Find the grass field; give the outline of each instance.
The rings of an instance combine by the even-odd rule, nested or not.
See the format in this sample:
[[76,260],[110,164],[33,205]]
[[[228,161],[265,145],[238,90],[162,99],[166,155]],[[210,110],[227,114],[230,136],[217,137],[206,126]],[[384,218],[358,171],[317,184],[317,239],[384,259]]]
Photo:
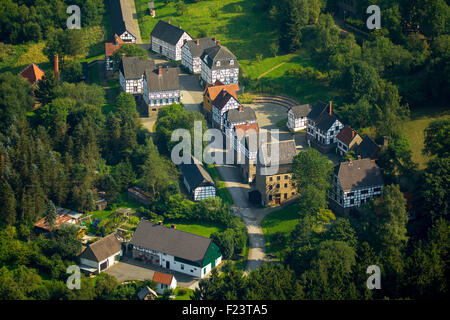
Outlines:
[[174,2],[166,5],[164,0],[155,0],[156,19],[151,18],[148,11],[148,0],[135,0],[136,7],[142,38],[144,42],[150,41],[150,34],[157,22],[161,19],[183,28],[193,37],[215,36],[221,43],[229,48],[237,57],[244,75],[254,83],[261,75],[265,75],[259,80],[265,87],[273,87],[278,94],[285,94],[296,98],[302,103],[313,103],[320,99],[327,101],[340,93],[331,88],[327,83],[300,81],[286,74],[289,69],[300,66],[307,67],[314,67],[306,50],[300,50],[296,53],[284,54],[275,56],[270,51],[270,44],[278,41],[278,35],[275,27],[268,17],[261,19],[261,12],[253,10],[257,1],[249,0],[212,0],[195,3],[187,2],[187,13],[181,16],[177,15]]
[[283,232],[286,236],[294,229],[298,221],[299,217],[298,212],[299,210],[297,202],[294,202],[279,210],[271,213],[266,216],[262,222],[261,226],[263,231],[266,243],[266,253],[275,253],[274,248],[272,248],[270,244],[272,236],[277,232]]
[[177,229],[199,235],[205,237],[209,238],[212,233],[217,232],[221,232],[226,229],[221,225],[216,223],[208,222],[194,221],[190,222],[173,220],[174,221],[165,221],[164,225],[169,226],[175,224]]
[[[177,287],[175,290],[175,300],[191,300],[191,298],[190,298],[192,295],[194,290],[186,288]],[[185,291],[185,293],[184,294],[180,294],[180,290]]]
[[411,120],[407,121],[403,126],[402,131],[408,138],[411,145],[412,151],[412,160],[418,164],[418,169],[425,169],[427,161],[431,158],[428,156],[423,154],[422,151],[424,147],[424,131],[432,121],[440,119],[450,119],[450,110],[441,111],[429,112],[426,113],[422,112],[412,113]]

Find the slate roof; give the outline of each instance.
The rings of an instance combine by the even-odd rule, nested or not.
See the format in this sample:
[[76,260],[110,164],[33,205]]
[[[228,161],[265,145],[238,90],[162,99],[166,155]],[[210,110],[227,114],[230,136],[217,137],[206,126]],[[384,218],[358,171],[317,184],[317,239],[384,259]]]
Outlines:
[[[160,67],[162,68],[152,69],[154,70],[148,69],[145,71],[145,75],[147,83],[148,91],[151,92],[155,92],[173,90],[180,90],[179,73],[179,68],[168,68]],[[161,70],[161,75],[159,74],[159,70]]]
[[[216,41],[215,38],[211,38],[209,37],[207,38],[203,38],[192,40],[187,41],[186,46],[188,46],[190,52],[193,58],[194,57],[199,57],[203,54],[204,50],[212,47],[216,45]],[[198,45],[197,43],[198,40]]]
[[191,188],[192,189],[203,186],[215,186],[214,181],[201,163],[194,162],[195,158],[191,155],[191,163],[187,164],[183,163],[178,166],[181,172]]
[[227,116],[228,120],[232,123],[239,123],[249,121],[256,121],[256,116],[255,112],[252,108],[248,107],[242,107],[239,109],[234,109],[227,111]]
[[125,79],[138,79],[142,77],[147,69],[151,70],[155,68],[154,60],[143,59],[139,57],[123,57],[120,64],[120,69],[124,75]]
[[319,101],[313,108],[309,114],[309,118],[315,122],[315,126],[322,131],[328,131],[335,122],[336,122],[337,118],[332,110],[331,115],[330,114],[330,104],[327,104],[321,101]]
[[[263,158],[259,163],[264,166],[270,165],[270,160],[274,160],[274,161],[280,165],[285,165],[292,164],[294,156],[297,154],[295,142],[296,141],[292,140],[279,141],[281,142],[276,141],[263,144],[260,147],[260,151],[262,154]],[[278,151],[279,157],[277,162],[277,159],[271,159],[272,155],[272,150],[275,145],[278,145]],[[269,157],[266,160],[265,156]]]
[[100,262],[115,254],[121,250],[122,246],[120,241],[116,238],[114,234],[111,234],[103,238],[90,245],[81,253],[80,258],[82,258],[94,261]]
[[350,127],[351,126],[345,125],[336,137],[339,140],[345,144],[345,145],[349,146],[354,139],[358,136],[358,135],[359,134]]
[[201,266],[207,252],[212,242],[211,239],[176,229],[170,228],[145,220],[141,220],[130,242],[134,245],[172,255],[179,258],[187,260],[196,265]]
[[32,63],[21,72],[20,71],[20,75],[30,82],[31,84],[35,84],[35,83],[43,78],[44,74],[44,73],[36,64]]
[[221,110],[224,106],[225,108],[226,104],[231,100],[229,99],[233,99],[238,100],[232,96],[229,92],[224,89],[222,89],[220,93],[217,95],[212,104],[218,109]]
[[172,45],[176,45],[182,36],[186,31],[169,23],[162,20],[159,20],[155,27],[154,28],[151,33],[151,37],[154,38],[153,37],[161,40]]
[[383,185],[384,183],[381,171],[374,161],[370,159],[360,159],[346,162],[342,162],[335,167],[335,174],[338,178],[340,182],[341,186],[343,190],[350,190],[360,188],[364,188],[374,186]]
[[[235,55],[226,47],[219,45],[215,46],[204,50],[204,51],[200,58],[204,61],[206,56],[206,63],[211,70],[227,69],[234,68],[239,68],[239,65]],[[220,61],[220,66],[217,66],[215,62]],[[234,61],[233,65],[230,64],[230,60]]]
[[370,137],[366,136],[365,136],[362,141],[357,148],[356,151],[362,158],[371,158],[373,159],[377,157],[380,148]]
[[152,281],[162,284],[169,285],[171,284],[173,277],[173,275],[164,273],[161,273],[156,271],[153,276],[153,277]]
[[127,0],[109,0],[110,9],[109,11],[111,15],[112,29],[113,33],[121,35],[126,31],[130,32],[135,38],[137,35],[135,28],[134,30],[133,21],[133,17],[127,6],[128,5]]
[[311,104],[306,104],[302,105],[299,105],[291,107],[290,110],[292,110],[295,118],[308,117],[312,109],[312,108]]
[[153,297],[157,297],[158,296],[156,292],[149,287],[147,285],[138,292],[138,297],[141,301],[142,300],[149,294],[153,296]]

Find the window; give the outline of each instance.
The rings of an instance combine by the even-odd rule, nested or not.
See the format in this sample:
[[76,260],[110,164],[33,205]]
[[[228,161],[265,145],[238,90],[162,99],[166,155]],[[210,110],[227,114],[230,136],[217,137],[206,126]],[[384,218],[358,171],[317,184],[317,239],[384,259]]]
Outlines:
[[217,61],[216,64],[216,66],[221,66],[221,65],[220,61]]
[[234,65],[234,61],[235,60],[231,59],[229,64],[232,65]]
[[269,185],[269,190],[272,190],[273,189],[273,185]]
[[277,184],[276,187],[278,190],[280,188],[280,184]]
[[359,193],[363,194],[367,194],[368,192],[368,190],[363,190]]
[[381,187],[376,187],[378,188],[374,188],[374,192],[378,192],[381,191]]
[[287,182],[286,184],[285,182],[284,187],[287,188],[288,186]]
[[352,198],[350,201],[351,206],[352,205],[354,204],[354,200]]
[[286,174],[284,177],[285,180],[288,180],[289,178],[288,174],[287,176]]
[[282,179],[281,178],[280,176],[277,176],[277,179],[278,181]]
[[273,181],[273,177],[271,177],[270,176],[269,181]]
[[284,199],[287,199],[287,195],[289,194],[285,193],[284,195]]
[[347,193],[347,196],[350,197],[354,196],[354,192],[351,192]]
[[272,201],[272,195],[269,195],[269,201]]
[[185,265],[181,264],[181,270],[184,270],[184,266]]

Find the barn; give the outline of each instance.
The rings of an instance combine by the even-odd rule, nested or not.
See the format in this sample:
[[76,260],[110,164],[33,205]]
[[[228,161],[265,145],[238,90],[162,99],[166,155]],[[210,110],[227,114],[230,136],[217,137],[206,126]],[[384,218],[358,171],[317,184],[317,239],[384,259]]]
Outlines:
[[80,269],[85,272],[88,273],[98,274],[105,270],[116,263],[122,255],[122,245],[120,241],[116,238],[114,234],[111,234],[89,245],[79,256],[80,260]]

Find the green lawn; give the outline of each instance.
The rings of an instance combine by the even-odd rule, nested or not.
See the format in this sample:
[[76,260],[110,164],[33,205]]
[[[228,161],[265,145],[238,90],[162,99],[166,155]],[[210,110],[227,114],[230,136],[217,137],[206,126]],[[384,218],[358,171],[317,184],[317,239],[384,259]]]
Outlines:
[[440,119],[450,119],[450,112],[447,110],[442,112],[424,114],[422,113],[412,115],[412,119],[406,122],[405,123],[402,129],[403,133],[407,136],[411,145],[412,151],[412,160],[417,163],[419,169],[425,169],[427,161],[431,158],[428,156],[421,153],[424,147],[424,131],[432,121]]
[[266,243],[266,249],[267,253],[276,253],[270,245],[270,241],[273,234],[277,232],[282,232],[288,235],[295,227],[298,221],[299,217],[298,212],[299,210],[297,202],[294,202],[279,210],[273,212],[267,215],[262,222],[261,226],[263,231]]
[[221,225],[216,223],[195,221],[190,222],[175,220],[170,221],[165,221],[164,225],[170,226],[175,223],[177,229],[199,235],[205,237],[209,238],[212,233],[217,232],[221,232],[226,229]]
[[207,165],[206,168],[208,172],[211,176],[215,183],[217,188],[217,196],[219,196],[224,202],[229,204],[231,205],[234,203],[232,198],[228,190],[225,185],[219,172],[215,166],[213,165]]
[[[175,290],[175,296],[176,294],[175,300],[191,300],[191,296],[192,296],[194,290],[186,288],[177,287]],[[184,290],[186,293],[181,295],[180,292],[180,290]]]

